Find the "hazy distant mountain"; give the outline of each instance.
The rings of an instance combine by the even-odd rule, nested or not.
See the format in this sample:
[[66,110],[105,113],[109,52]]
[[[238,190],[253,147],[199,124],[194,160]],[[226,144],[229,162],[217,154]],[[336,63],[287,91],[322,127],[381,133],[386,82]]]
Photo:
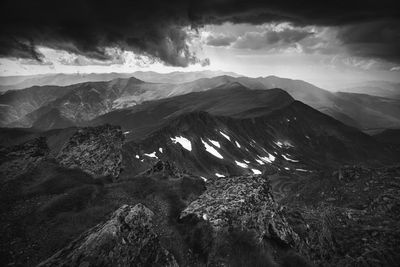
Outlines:
[[[233,83],[238,83],[250,89],[264,89],[280,88],[286,91],[294,98],[344,123],[364,130],[376,128],[392,128],[400,126],[400,100],[365,95],[345,93],[333,93],[303,81],[281,78],[273,76],[254,78],[222,75],[210,78],[202,78],[194,81],[177,84],[169,83],[150,83],[134,78],[120,78],[103,82],[91,82],[62,87],[55,86],[35,87],[17,91],[10,91],[0,96],[1,112],[0,120],[1,126],[16,127],[30,127],[42,116],[46,116],[45,122],[50,122],[53,117],[57,121],[62,116],[65,122],[73,122],[78,125],[113,110],[127,108],[144,102],[196,92],[200,92]],[[60,110],[52,115],[47,113],[55,110]],[[50,123],[46,125],[61,125]],[[177,77],[183,73],[176,73]],[[45,126],[41,123],[36,125]]]
[[367,81],[369,82],[356,83],[340,89],[340,91],[354,93],[367,94],[377,96],[400,99],[400,83],[391,82],[383,81]]
[[220,71],[216,71],[204,70],[206,71],[183,72],[175,71],[177,72],[164,73],[160,73],[149,71],[138,71],[133,73],[132,76],[147,82],[158,83],[172,83],[176,84],[194,81],[203,78],[210,78],[223,75],[228,75],[234,77],[238,77],[242,75],[231,72]]
[[24,76],[0,76],[0,91],[4,91],[14,89],[21,89],[36,86],[52,85],[61,86],[66,86],[78,83],[104,81],[108,81],[119,78],[126,78],[135,77],[147,82],[158,83],[180,83],[192,81],[202,78],[208,78],[222,75],[239,76],[239,75],[231,72],[215,71],[180,72],[160,73],[149,71],[139,71],[132,73],[91,73],[87,74],[83,73],[67,74],[62,73],[56,74],[47,74]]

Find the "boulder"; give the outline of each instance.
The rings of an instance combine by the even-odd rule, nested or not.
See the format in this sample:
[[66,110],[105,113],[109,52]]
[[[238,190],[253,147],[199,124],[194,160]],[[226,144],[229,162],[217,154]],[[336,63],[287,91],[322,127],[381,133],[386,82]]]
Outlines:
[[178,266],[174,256],[164,249],[160,243],[158,235],[154,230],[152,221],[154,216],[153,212],[140,203],[134,206],[124,205],[117,210],[107,222],[98,225],[92,228],[71,243],[65,248],[58,252],[50,258],[37,266],[83,266],[87,267],[94,266]]
[[62,166],[68,168],[79,168],[88,173],[96,177],[103,176],[110,176],[116,179],[119,175],[121,170],[122,154],[121,150],[124,140],[124,136],[119,126],[103,125],[104,126],[82,128],[73,135],[58,154],[57,159]]
[[196,216],[198,219],[208,221],[213,228],[217,231],[227,228],[237,228],[249,231],[255,231],[256,235],[259,240],[266,239],[276,244],[286,247],[290,247],[295,245],[299,239],[297,235],[291,228],[283,215],[279,206],[275,201],[273,197],[269,181],[265,177],[249,175],[250,176],[229,177],[216,179],[207,184],[207,190],[196,200],[191,203],[187,208],[183,210],[180,216],[180,220],[191,219]]

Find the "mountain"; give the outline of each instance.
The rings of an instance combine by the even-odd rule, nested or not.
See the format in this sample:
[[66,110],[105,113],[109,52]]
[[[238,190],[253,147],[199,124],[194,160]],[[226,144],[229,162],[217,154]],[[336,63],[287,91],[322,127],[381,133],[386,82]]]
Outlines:
[[358,122],[362,129],[377,128],[394,128],[400,126],[400,99],[395,99],[364,94],[338,92],[334,94],[339,98],[337,105],[340,110]]
[[237,77],[242,76],[232,72],[218,71],[214,71],[206,70],[204,71],[182,72],[177,71],[168,73],[160,73],[149,71],[139,71],[132,73],[132,76],[147,82],[156,83],[169,83],[178,84],[182,83],[191,82],[203,78],[210,78],[224,75],[228,75],[233,77]]
[[189,92],[194,92],[206,90],[231,82],[238,82],[251,89],[265,89],[280,88],[286,91],[295,99],[305,103],[310,106],[345,123],[345,124],[362,129],[389,127],[393,127],[400,124],[400,112],[398,112],[399,102],[398,100],[355,94],[334,93],[317,87],[304,81],[281,78],[275,76],[261,77],[257,78],[241,77],[220,76],[208,79],[200,79],[194,82],[186,83],[176,87],[170,95],[177,95]]
[[122,73],[98,73],[82,74],[78,73],[72,74],[59,73],[57,74],[31,75],[32,76],[22,76],[0,77],[0,91],[15,90],[26,88],[34,86],[45,86],[49,85],[60,86],[66,86],[79,83],[90,82],[107,81],[112,80],[118,78],[128,78],[132,76],[132,74]]
[[400,83],[384,81],[366,81],[368,82],[355,83],[339,89],[340,91],[352,93],[366,94],[371,95],[383,97],[390,98],[400,99]]
[[[196,92],[201,92],[232,83],[239,83],[248,88],[257,90],[264,89],[280,88],[286,91],[294,98],[348,125],[367,131],[372,129],[393,128],[400,126],[399,100],[351,93],[334,93],[324,90],[306,82],[299,80],[286,79],[273,76],[255,78],[243,77],[233,77],[224,75],[211,78],[203,78],[193,81],[176,84],[170,83],[155,83],[145,82],[136,78],[116,79],[104,82],[91,82],[78,84],[65,87],[34,87],[17,91],[10,91],[0,96],[1,112],[0,126],[17,127],[37,127],[41,129],[49,129],[57,127],[67,127],[71,125],[82,125],[89,120],[113,110],[127,108],[144,102]],[[171,74],[158,74],[164,77],[176,77]],[[178,77],[183,73],[175,73]],[[55,122],[60,119],[60,123]]]
[[69,87],[49,86],[45,86],[41,87],[37,86],[32,87],[19,91],[13,90],[0,95],[0,125],[4,126],[20,119],[27,114],[34,111],[42,106],[47,104],[52,101],[66,94],[76,86],[74,85]]
[[144,81],[154,83],[180,83],[192,81],[202,78],[208,78],[222,75],[239,76],[238,74],[230,72],[218,71],[207,71],[183,72],[160,73],[149,71],[139,71],[132,73],[81,73],[65,74],[67,73],[49,74],[23,76],[0,76],[0,91],[14,90],[26,88],[34,86],[45,86],[49,85],[62,86],[66,86],[79,83],[106,81],[110,81],[114,79],[121,79],[135,77]]
[[173,161],[181,168],[208,179],[235,174],[262,173],[272,167],[289,172],[312,172],[322,167],[327,168],[339,165],[345,162],[369,162],[376,165],[383,161],[391,161],[393,156],[389,149],[371,137],[328,116],[294,99],[282,89],[260,90],[251,90],[238,83],[234,83],[213,89],[144,103],[127,109],[112,111],[93,120],[90,125],[112,124],[121,126],[128,142],[124,145],[123,168],[128,174],[139,173],[160,159]]

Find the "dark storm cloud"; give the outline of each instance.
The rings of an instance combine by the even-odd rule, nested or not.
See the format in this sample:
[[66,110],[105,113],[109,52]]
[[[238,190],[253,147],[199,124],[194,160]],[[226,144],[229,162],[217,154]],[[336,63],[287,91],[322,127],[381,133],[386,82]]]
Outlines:
[[338,38],[343,42],[344,47],[346,47],[352,55],[363,57],[379,58],[395,62],[400,62],[400,22],[392,20],[390,21],[385,21],[371,22],[360,24],[343,27],[339,32]]
[[266,48],[267,49],[272,49],[281,48],[283,49],[294,46],[296,43],[309,36],[313,35],[313,33],[303,29],[291,29],[287,28],[279,31],[271,30],[272,29],[262,32],[249,32],[242,36],[234,43],[233,47],[241,49],[252,49],[254,50]]
[[207,37],[206,44],[212,46],[228,46],[235,41],[236,41],[236,37],[233,36],[220,34],[221,35],[211,35]]
[[[398,20],[400,14],[395,1],[380,0],[347,1],[299,1],[223,0],[204,1],[194,0],[177,0],[163,1],[147,0],[139,1],[117,0],[112,1],[86,0],[55,1],[45,0],[2,0],[0,7],[3,12],[0,18],[0,56],[7,57],[32,58],[40,61],[41,56],[34,47],[39,45],[64,50],[99,60],[111,60],[105,51],[105,47],[116,47],[147,55],[162,60],[168,65],[185,66],[199,61],[189,49],[187,42],[190,37],[184,27],[197,27],[207,24],[218,24],[226,22],[260,24],[260,23],[289,21],[296,25],[318,25],[337,26],[376,21]],[[393,55],[385,55],[385,58],[398,58],[398,51],[393,51]],[[375,51],[370,51],[366,54],[381,56]],[[375,50],[370,46],[369,50]]]

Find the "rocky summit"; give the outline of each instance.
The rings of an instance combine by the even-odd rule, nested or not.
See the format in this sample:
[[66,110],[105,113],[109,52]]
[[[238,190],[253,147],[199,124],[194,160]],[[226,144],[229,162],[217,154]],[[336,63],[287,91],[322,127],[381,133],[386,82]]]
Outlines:
[[278,205],[275,201],[271,192],[271,188],[268,180],[261,176],[240,176],[236,177],[221,178],[210,182],[207,186],[207,190],[196,200],[189,205],[181,214],[180,218],[184,220],[194,216],[209,222],[216,231],[226,228],[237,228],[255,231],[259,240],[266,239],[273,243],[287,247],[293,246],[298,240],[298,236],[291,228],[282,214]]
[[107,125],[96,127],[89,127],[78,130],[69,140],[57,156],[57,159],[61,165],[67,168],[79,168],[88,173],[94,176],[112,176],[114,179],[118,177],[121,170],[122,155],[121,150],[123,143],[124,137],[120,127]]
[[159,238],[154,229],[152,220],[153,220],[154,213],[142,204],[138,204],[134,206],[124,205],[114,212],[112,216],[107,222],[98,225],[92,228],[75,240],[68,246],[57,253],[47,260],[37,266],[121,266],[178,266],[172,254],[171,254],[160,245]]

